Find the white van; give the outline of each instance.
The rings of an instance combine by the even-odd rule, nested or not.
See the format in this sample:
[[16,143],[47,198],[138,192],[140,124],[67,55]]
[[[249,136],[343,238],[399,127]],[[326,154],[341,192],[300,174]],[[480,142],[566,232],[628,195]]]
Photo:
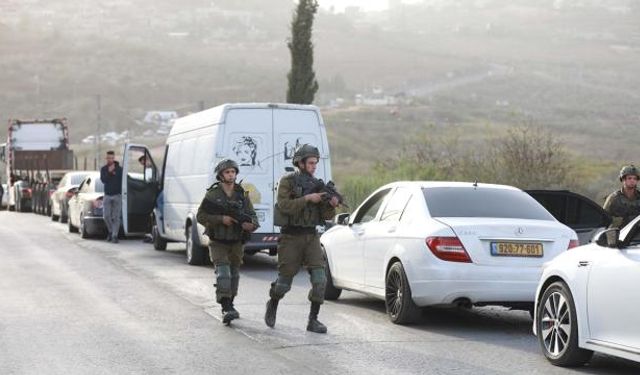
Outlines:
[[[140,204],[134,204],[142,193],[158,189],[161,193],[161,202],[156,210],[154,226],[152,230],[155,249],[162,250],[166,248],[166,242],[186,242],[188,264],[203,264],[209,260],[207,246],[209,239],[203,234],[204,228],[196,222],[197,210],[208,188],[215,182],[214,168],[219,161],[229,158],[239,163],[240,172],[237,179],[249,193],[259,220],[260,226],[245,246],[245,252],[251,254],[261,250],[269,250],[270,254],[275,255],[279,230],[273,224],[273,210],[278,181],[286,173],[293,171],[292,160],[293,152],[298,145],[309,143],[317,147],[321,156],[315,176],[329,182],[331,178],[330,156],[325,127],[318,108],[310,105],[276,104],[226,104],[180,118],[176,120],[167,139],[162,174],[158,173],[152,161],[145,166],[138,162],[138,155],[146,155],[150,161],[149,150],[143,145],[127,145],[123,161],[126,179],[123,183],[123,223],[126,233],[144,232],[143,218],[139,214],[150,215],[149,202],[143,199]],[[132,172],[132,168],[138,168],[138,172]]]

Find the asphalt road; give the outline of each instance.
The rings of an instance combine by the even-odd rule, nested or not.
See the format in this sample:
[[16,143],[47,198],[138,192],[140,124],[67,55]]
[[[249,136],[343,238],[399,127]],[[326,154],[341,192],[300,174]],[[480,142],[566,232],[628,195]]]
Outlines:
[[306,332],[308,277],[304,271],[296,277],[293,289],[281,303],[275,330],[265,327],[263,317],[269,283],[276,277],[275,259],[264,255],[247,257],[241,273],[240,294],[235,303],[242,317],[227,328],[220,321],[220,309],[213,301],[213,267],[186,266],[183,244],[171,244],[168,251],[159,252],[139,239],[123,240],[117,245],[100,240],[83,240],[67,231],[67,226],[52,222],[46,217],[0,211],[0,374],[247,374],[308,373],[331,374],[360,373],[411,374],[640,374],[640,364],[597,354],[589,365],[578,369],[563,369],[552,366],[544,359],[532,334],[529,313],[498,308],[458,309],[435,309],[425,312],[420,323],[412,326],[393,325],[386,318],[383,302],[346,291],[338,301],[325,303],[319,317],[329,328],[328,334],[320,335]]

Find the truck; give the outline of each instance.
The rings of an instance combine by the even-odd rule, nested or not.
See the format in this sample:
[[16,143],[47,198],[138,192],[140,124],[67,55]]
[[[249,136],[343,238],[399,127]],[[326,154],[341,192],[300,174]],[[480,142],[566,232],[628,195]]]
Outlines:
[[[30,211],[33,188],[38,184],[51,183],[50,179],[64,171],[73,169],[73,152],[69,147],[68,127],[66,118],[57,118],[53,119],[42,119],[28,120],[10,119],[8,125],[7,142],[0,145],[0,160],[4,162],[9,193],[8,201],[9,209],[14,211],[18,206],[21,211]],[[17,184],[18,180],[23,182]]]

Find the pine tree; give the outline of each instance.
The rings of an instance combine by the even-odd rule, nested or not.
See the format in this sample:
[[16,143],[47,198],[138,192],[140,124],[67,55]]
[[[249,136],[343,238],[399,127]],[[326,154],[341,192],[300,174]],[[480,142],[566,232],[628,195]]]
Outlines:
[[318,85],[313,68],[313,45],[311,41],[312,29],[315,13],[317,12],[318,4],[316,0],[299,0],[291,25],[292,32],[292,36],[288,43],[291,55],[291,69],[287,76],[288,78],[287,103],[311,104],[318,89]]

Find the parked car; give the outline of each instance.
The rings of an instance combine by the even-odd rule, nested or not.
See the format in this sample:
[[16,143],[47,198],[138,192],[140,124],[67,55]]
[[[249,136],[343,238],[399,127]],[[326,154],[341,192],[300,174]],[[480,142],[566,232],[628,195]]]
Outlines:
[[7,209],[9,204],[8,203],[9,195],[8,188],[7,184],[2,184],[2,192],[3,192],[0,198],[0,208],[2,208]]
[[595,351],[640,362],[640,266],[640,218],[639,216],[621,230],[611,229],[600,232],[592,243],[577,248],[560,255],[545,267],[536,294],[536,314],[533,328],[545,356],[552,364],[560,366],[578,366],[588,362]]
[[27,212],[31,211],[32,207],[32,190],[29,184],[26,180],[20,180],[15,182],[12,188],[14,192],[15,202],[15,210],[18,212]]
[[558,221],[531,196],[514,187],[473,183],[447,182],[398,182],[382,186],[371,195],[351,214],[341,214],[336,217],[337,224],[325,232],[321,238],[328,265],[328,279],[325,297],[330,300],[338,298],[342,289],[354,290],[385,300],[387,313],[392,322],[401,324],[412,322],[422,306],[445,305],[501,305],[532,312],[537,284],[543,264],[572,247],[578,246],[578,238],[575,232]]
[[88,174],[93,173],[90,171],[79,171],[77,172],[69,172],[64,175],[58,184],[56,189],[50,197],[51,217],[53,221],[59,220],[62,223],[66,223],[68,216],[68,205],[69,201],[74,195],[74,191]]
[[99,236],[106,237],[107,232],[103,217],[103,204],[104,186],[100,179],[100,172],[92,172],[84,178],[70,200],[68,206],[68,222],[69,232],[80,232],[81,238],[87,238],[93,236]]
[[581,245],[589,243],[595,234],[609,226],[612,219],[602,207],[588,198],[576,193],[565,190],[528,190],[527,192],[551,213],[557,220],[575,230]]

